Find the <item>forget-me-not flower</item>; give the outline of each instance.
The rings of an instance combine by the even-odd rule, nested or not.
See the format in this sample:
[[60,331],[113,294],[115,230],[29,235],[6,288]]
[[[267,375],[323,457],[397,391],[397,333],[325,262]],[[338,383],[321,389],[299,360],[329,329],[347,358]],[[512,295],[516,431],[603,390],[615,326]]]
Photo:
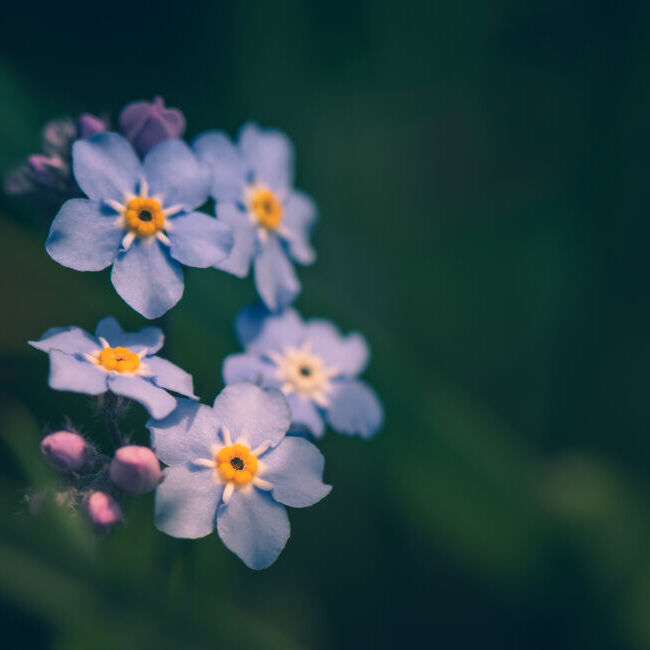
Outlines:
[[324,320],[314,319],[303,322],[296,310],[290,309],[278,314],[271,314],[261,305],[257,304],[242,310],[235,320],[235,327],[238,339],[247,352],[228,356],[223,363],[223,375],[225,383],[252,381],[262,386],[279,388],[287,397],[291,409],[292,425],[297,428],[305,429],[315,437],[323,436],[326,421],[336,432],[347,434],[358,434],[366,438],[376,433],[383,422],[383,410],[375,392],[364,382],[358,379],[367,364],[370,353],[365,339],[357,332],[343,336],[333,324]]
[[106,132],[76,142],[73,146],[73,169],[76,182],[89,199],[71,199],[64,204],[53,221],[46,245],[47,252],[59,263],[79,271],[98,271],[112,265],[111,279],[118,294],[133,308],[147,318],[158,318],[180,300],[184,287],[182,266],[211,267],[228,257],[233,245],[233,235],[230,226],[224,222],[194,210],[206,201],[208,194],[208,178],[205,170],[189,147],[180,140],[167,140],[153,147],[141,162],[131,144],[119,134]]
[[168,390],[194,398],[192,377],[176,365],[156,355],[162,346],[165,337],[159,327],[147,327],[135,333],[125,333],[115,318],[107,317],[99,321],[94,337],[79,327],[57,327],[46,331],[40,340],[28,342],[35,348],[48,353],[50,361],[49,384],[52,389],[98,395],[109,391],[115,394],[141,403],[153,417],[164,418],[176,408],[177,400]]
[[228,386],[216,397],[213,408],[189,400],[179,399],[179,408],[163,420],[149,421],[148,426],[152,434],[152,446],[160,459],[169,466],[164,470],[162,483],[157,487],[155,505],[155,525],[162,531],[174,537],[195,538],[206,536],[216,528],[223,543],[252,569],[263,569],[273,564],[290,536],[290,526],[285,506],[302,507],[313,505],[329,493],[332,487],[322,482],[324,457],[313,444],[303,438],[285,435],[290,424],[289,407],[280,391],[263,389],[252,384],[241,383]]
[[211,194],[217,200],[216,215],[234,227],[235,242],[232,252],[226,260],[218,263],[217,267],[240,277],[246,277],[252,262],[257,291],[269,309],[275,311],[291,304],[301,290],[291,260],[303,265],[313,264],[316,256],[309,240],[311,230],[317,218],[317,209],[311,198],[293,188],[294,164],[293,146],[285,134],[275,130],[264,130],[253,124],[247,124],[241,129],[236,146],[224,132],[215,131],[204,133],[194,141],[194,149],[211,173]]

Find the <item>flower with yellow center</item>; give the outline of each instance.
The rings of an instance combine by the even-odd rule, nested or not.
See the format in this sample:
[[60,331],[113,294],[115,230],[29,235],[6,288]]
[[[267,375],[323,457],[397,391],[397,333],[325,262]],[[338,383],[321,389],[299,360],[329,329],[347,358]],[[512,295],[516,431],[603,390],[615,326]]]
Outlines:
[[267,230],[275,231],[279,229],[281,225],[283,216],[283,206],[274,192],[265,187],[253,187],[249,193],[249,209],[256,223]]
[[142,362],[142,356],[146,355],[146,350],[140,353],[131,351],[128,347],[120,347],[122,346],[111,347],[106,339],[98,337],[103,348],[92,353],[83,355],[86,359],[107,372],[116,372],[122,374],[129,374],[147,377],[150,373],[145,363]]
[[263,490],[272,490],[272,484],[260,478],[259,474],[264,469],[258,460],[258,456],[266,451],[269,445],[264,445],[252,450],[242,440],[233,444],[229,430],[222,426],[222,432],[225,446],[212,445],[210,449],[211,458],[199,458],[194,460],[193,464],[213,469],[213,482],[218,483],[225,483],[223,502],[227,504],[235,489],[249,489],[252,485]]
[[135,197],[128,201],[124,214],[126,225],[129,230],[139,236],[150,236],[162,230],[165,225],[165,217],[160,202],[154,198]]

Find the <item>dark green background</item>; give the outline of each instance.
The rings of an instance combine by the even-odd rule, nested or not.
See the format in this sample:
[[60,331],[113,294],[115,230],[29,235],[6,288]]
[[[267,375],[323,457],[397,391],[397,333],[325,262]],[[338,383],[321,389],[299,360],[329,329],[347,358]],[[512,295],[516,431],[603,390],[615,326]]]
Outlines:
[[[264,572],[250,572],[213,536],[193,543],[167,538],[153,528],[151,495],[128,503],[128,523],[107,538],[95,538],[81,521],[53,508],[35,519],[26,513],[25,490],[57,480],[41,461],[38,444],[43,426],[61,427],[67,415],[82,429],[107,442],[88,398],[47,389],[47,359],[24,344],[51,326],[75,324],[91,329],[100,317],[113,313],[130,329],[145,325],[113,292],[107,272],[84,275],[56,265],[42,247],[54,210],[44,212],[3,196],[0,205],[1,400],[0,405],[0,631],[2,648],[52,648],[59,650],[170,648],[340,649],[345,648],[650,648],[650,500],[648,242],[649,3],[555,0],[470,2],[260,2],[254,3],[179,3],[173,7],[68,6],[21,3],[3,11],[0,27],[0,170],[7,171],[38,146],[40,125],[55,115],[118,110],[125,102],[160,94],[187,113],[190,136],[213,126],[233,132],[248,118],[286,130],[296,143],[298,185],[316,197],[322,216],[315,240],[320,260],[300,274],[305,286],[297,306],[306,316],[323,316],[366,333],[374,353],[367,377],[382,396],[387,416],[384,431],[370,443],[329,434],[322,443],[332,495],[313,508],[291,511],[293,537],[275,565]],[[211,270],[186,274],[186,295],[170,316],[166,354],[194,375],[198,394],[209,402],[220,388],[220,362],[237,347],[231,328],[235,312],[255,296],[250,284]],[[144,442],[143,414],[136,408],[127,426]]]

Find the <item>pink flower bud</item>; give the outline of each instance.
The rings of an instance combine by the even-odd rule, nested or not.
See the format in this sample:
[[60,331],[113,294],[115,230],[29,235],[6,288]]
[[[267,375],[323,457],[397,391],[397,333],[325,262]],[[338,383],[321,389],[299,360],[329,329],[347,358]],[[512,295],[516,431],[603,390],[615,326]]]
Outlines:
[[123,516],[122,511],[118,503],[109,495],[103,492],[98,491],[94,491],[87,496],[84,502],[84,511],[90,522],[96,526],[101,531],[106,532],[123,520]]
[[159,462],[153,451],[147,446],[129,445],[119,448],[116,452],[110,466],[110,477],[114,484],[127,493],[133,495],[143,494],[152,490],[158,485],[161,477],[161,471]]
[[47,435],[41,442],[40,448],[42,452],[50,462],[57,470],[65,472],[72,472],[80,470],[86,461],[88,450],[88,446],[83,437],[76,433],[65,431],[60,431]]
[[91,114],[83,113],[78,118],[77,122],[78,138],[84,138],[106,131],[108,127],[105,121]]

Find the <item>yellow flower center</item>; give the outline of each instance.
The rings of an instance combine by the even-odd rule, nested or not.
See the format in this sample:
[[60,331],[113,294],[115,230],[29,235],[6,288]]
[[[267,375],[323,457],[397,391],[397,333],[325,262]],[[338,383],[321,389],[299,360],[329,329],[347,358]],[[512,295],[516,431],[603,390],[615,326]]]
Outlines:
[[250,209],[256,219],[258,224],[268,229],[275,230],[280,226],[283,214],[283,206],[274,193],[268,189],[262,188],[254,191],[251,196],[250,205]]
[[134,372],[140,365],[140,359],[137,353],[131,352],[129,348],[121,347],[112,348],[108,347],[100,351],[98,362],[104,368],[109,371],[113,370],[119,372]]
[[129,230],[140,236],[150,236],[163,229],[165,224],[165,219],[160,202],[156,199],[139,197],[135,197],[130,200],[126,206],[125,215],[126,225]]
[[221,448],[216,456],[216,461],[217,469],[222,479],[226,481],[232,481],[237,484],[241,485],[250,482],[258,469],[258,462],[256,457],[251,454],[250,450],[247,446],[238,444]]

